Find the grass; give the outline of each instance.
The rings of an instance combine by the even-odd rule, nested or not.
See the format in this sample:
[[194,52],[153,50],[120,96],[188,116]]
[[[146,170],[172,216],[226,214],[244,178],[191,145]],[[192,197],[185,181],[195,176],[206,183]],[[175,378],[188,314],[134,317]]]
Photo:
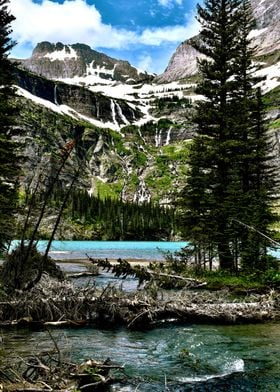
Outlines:
[[279,109],[280,103],[280,86],[278,86],[266,94],[265,95],[263,99],[264,103],[265,106],[267,110],[270,110],[274,108]]
[[269,125],[269,128],[272,129],[280,129],[280,118],[278,120],[277,118],[274,122],[273,120]]
[[279,61],[280,59],[280,50],[277,50],[277,51],[267,54],[259,56],[256,57],[256,60],[260,62],[265,62],[266,64],[266,66],[272,65]]
[[96,186],[97,193],[100,197],[101,199],[110,198],[116,199],[119,198],[120,193],[122,189],[123,185],[121,182],[111,183],[105,183],[99,180],[96,180],[95,186]]
[[241,275],[237,276],[232,274],[220,271],[206,271],[200,276],[207,281],[207,289],[214,290],[225,289],[227,288],[236,292],[240,291],[253,290],[258,290],[264,288],[264,283],[253,275]]

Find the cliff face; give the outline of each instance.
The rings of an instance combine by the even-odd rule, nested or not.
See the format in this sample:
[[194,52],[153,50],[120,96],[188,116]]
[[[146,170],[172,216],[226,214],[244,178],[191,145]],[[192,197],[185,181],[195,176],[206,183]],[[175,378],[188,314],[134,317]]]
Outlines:
[[184,79],[197,74],[198,70],[197,63],[197,59],[205,57],[193,47],[190,40],[186,40],[180,44],[176,51],[173,55],[164,73],[156,78],[158,83],[167,83],[176,80]]
[[118,81],[128,83],[135,83],[145,79],[151,80],[152,76],[139,71],[133,67],[126,61],[114,59],[102,53],[93,50],[88,46],[84,44],[65,45],[61,43],[53,44],[49,42],[41,42],[35,48],[30,59],[20,60],[22,66],[32,72],[50,79],[64,79],[83,78],[98,82],[102,81]]
[[253,14],[256,20],[258,30],[259,29],[260,29],[272,26],[275,24],[279,24],[280,18],[280,4],[278,0],[251,0],[251,3]]
[[[256,21],[256,29],[252,31],[252,45],[257,48],[256,51],[256,56],[267,55],[280,50],[280,4],[279,0],[251,0],[251,3],[253,15]],[[164,73],[158,76],[156,80],[160,83],[164,83],[186,78],[194,75],[198,73],[197,62],[197,58],[203,58],[203,55],[193,48],[192,43],[192,39],[199,39],[199,35],[180,44],[176,51],[173,55]]]
[[17,85],[35,96],[48,101],[56,105],[66,105],[73,109],[77,112],[92,119],[105,123],[109,122],[113,124],[117,124],[121,127],[141,118],[142,114],[139,110],[133,108],[127,104],[124,100],[112,99],[99,93],[95,93],[89,90],[79,86],[71,85],[46,79],[20,69],[17,70]]

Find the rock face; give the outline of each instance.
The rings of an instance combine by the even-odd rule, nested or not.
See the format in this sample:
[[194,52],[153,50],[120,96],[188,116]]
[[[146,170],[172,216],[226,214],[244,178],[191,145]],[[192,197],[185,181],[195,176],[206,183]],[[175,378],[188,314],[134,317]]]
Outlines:
[[139,71],[130,65],[127,61],[117,60],[99,52],[93,50],[88,46],[84,44],[65,45],[61,43],[53,44],[49,42],[41,42],[35,48],[30,59],[20,60],[22,66],[30,71],[43,76],[49,79],[71,79],[76,77],[83,78],[90,77],[98,82],[107,80],[118,81],[128,83],[135,83],[147,79],[151,79],[151,75]]
[[[253,45],[257,47],[256,56],[266,55],[280,50],[280,4],[279,0],[251,0],[252,11],[255,19],[256,19],[256,29],[252,31]],[[196,50],[192,45],[192,41],[200,38],[197,36],[180,44],[170,61],[164,73],[158,76],[156,80],[160,83],[164,83],[182,79],[195,75],[198,71],[197,64],[197,58],[201,58],[204,56]]]
[[256,20],[257,30],[255,31],[260,33],[254,38],[254,43],[257,47],[257,55],[268,54],[280,50],[280,5],[279,0],[251,0],[251,3],[254,16]]
[[186,78],[197,74],[198,70],[197,63],[197,59],[205,57],[192,46],[192,40],[186,40],[180,44],[176,51],[173,55],[164,73],[156,78],[157,82],[161,83],[165,83]]
[[89,90],[79,86],[71,85],[46,79],[21,69],[18,69],[16,77],[17,77],[17,85],[35,96],[46,100],[56,105],[66,105],[83,115],[96,120],[106,123],[106,122],[117,123],[123,126],[133,122],[142,116],[141,112],[136,109],[134,109],[123,100],[112,99],[101,94],[92,92]]
[[251,0],[251,4],[254,16],[256,20],[258,29],[267,28],[265,27],[271,26],[275,24],[278,24],[280,20],[280,7],[279,0]]

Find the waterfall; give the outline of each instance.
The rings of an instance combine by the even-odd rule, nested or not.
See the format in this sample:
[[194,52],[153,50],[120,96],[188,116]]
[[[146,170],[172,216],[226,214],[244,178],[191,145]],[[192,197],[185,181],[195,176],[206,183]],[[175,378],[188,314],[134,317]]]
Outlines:
[[133,118],[133,120],[137,120],[136,119],[135,113],[133,109],[131,109]]
[[117,127],[118,128],[119,128],[119,124],[117,122],[116,117],[116,113],[115,104],[114,100],[111,99],[111,106],[112,118],[113,122]]
[[168,130],[166,141],[165,145],[169,145],[170,144],[171,134],[172,127],[171,126]]
[[143,204],[144,202],[148,202],[148,204],[151,200],[151,194],[145,183],[144,179],[140,179],[140,180],[137,191],[136,192],[134,196],[134,202],[138,204]]
[[54,90],[54,103],[57,105],[59,105],[57,98],[57,86],[55,83]]
[[160,147],[161,145],[162,130],[158,130],[157,128],[155,136],[155,145],[156,147]]
[[98,120],[100,117],[100,108],[99,103],[96,99],[96,116]]
[[125,125],[129,125],[130,124],[126,117],[125,117],[119,104],[117,102],[116,104],[117,110],[120,117]]

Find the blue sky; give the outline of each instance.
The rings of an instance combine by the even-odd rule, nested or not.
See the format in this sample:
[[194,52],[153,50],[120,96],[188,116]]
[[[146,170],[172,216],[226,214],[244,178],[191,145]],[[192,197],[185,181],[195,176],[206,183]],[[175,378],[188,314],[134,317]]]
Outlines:
[[140,1],[126,0],[10,0],[11,13],[17,18],[13,25],[13,38],[18,42],[11,55],[18,58],[25,58],[29,57],[36,43],[43,41],[60,42],[71,44],[78,42],[88,44],[94,49],[119,59],[127,60],[133,65],[151,72],[160,73],[164,71],[171,56],[180,42],[198,33],[199,26],[195,18],[197,0],[144,0]]

